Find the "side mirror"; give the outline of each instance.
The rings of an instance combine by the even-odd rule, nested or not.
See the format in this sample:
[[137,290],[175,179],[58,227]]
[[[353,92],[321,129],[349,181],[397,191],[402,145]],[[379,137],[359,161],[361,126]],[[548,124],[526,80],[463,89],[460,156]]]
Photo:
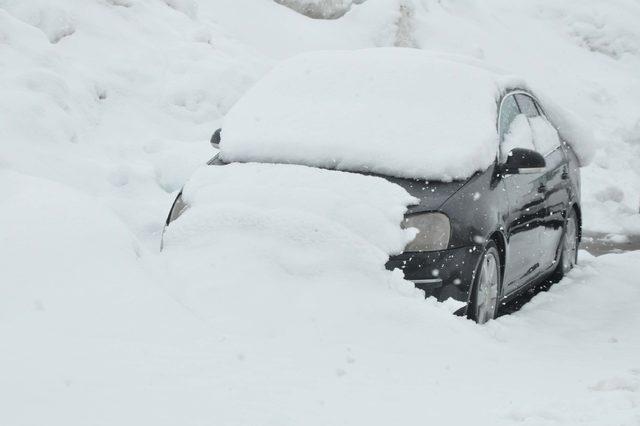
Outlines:
[[218,128],[213,134],[210,140],[210,145],[211,143],[212,147],[216,149],[220,149],[221,135],[221,130],[223,129]]
[[521,174],[542,173],[546,167],[546,163],[544,157],[536,151],[522,148],[515,148],[509,152],[507,159],[502,168],[502,174]]

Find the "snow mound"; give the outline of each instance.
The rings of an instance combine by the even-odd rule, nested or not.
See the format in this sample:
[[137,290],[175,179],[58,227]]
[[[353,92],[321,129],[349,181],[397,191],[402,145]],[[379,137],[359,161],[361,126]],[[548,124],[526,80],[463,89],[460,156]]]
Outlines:
[[273,270],[279,274],[298,277],[330,274],[337,277],[363,273],[374,277],[384,276],[384,266],[389,254],[400,253],[412,236],[412,231],[401,230],[399,226],[407,206],[416,200],[400,187],[381,178],[293,165],[251,164],[232,164],[224,166],[212,166],[201,168],[183,189],[183,199],[190,207],[168,228],[164,238],[165,250],[169,252],[176,246],[196,249],[208,258],[214,253],[220,268],[232,275],[235,268],[241,268],[243,279],[268,279],[264,271]]
[[[170,289],[181,301],[202,316],[213,320],[229,332],[249,332],[255,336],[267,335],[276,330],[287,333],[286,341],[307,340],[318,330],[347,329],[356,336],[363,320],[377,310],[398,318],[407,315],[405,303],[415,307],[412,315],[418,315],[424,300],[423,292],[404,279],[400,271],[387,271],[384,266],[390,254],[399,253],[414,236],[414,230],[402,230],[399,225],[408,205],[417,201],[402,188],[382,178],[294,165],[254,164],[231,164],[223,166],[212,166],[201,168],[183,189],[183,198],[189,206],[165,231],[163,255],[168,263],[171,276],[180,277]],[[295,337],[290,336],[295,323]]]
[[230,110],[224,121],[222,155],[227,161],[254,161],[296,163],[343,170],[368,171],[403,177],[447,180],[466,177],[490,165],[497,153],[496,102],[502,93],[494,72],[452,58],[411,49],[386,48],[351,51],[319,52],[304,54],[284,62],[273,70]]
[[0,125],[1,165],[18,172],[52,180],[101,198],[144,240],[156,250],[163,215],[174,191],[180,188],[186,179],[211,153],[206,141],[222,116],[252,83],[268,68],[270,60],[227,36],[214,23],[198,21],[196,0],[30,0],[0,0]]
[[[174,318],[164,323],[167,334],[183,316],[178,305],[159,290],[156,277],[148,271],[149,260],[144,258],[144,250],[120,219],[95,198],[60,184],[10,171],[0,170],[0,179],[5,186],[0,211],[0,219],[5,226],[0,227],[0,268],[3,274],[0,289],[5,296],[0,301],[3,322],[0,332],[4,341],[16,339],[24,341],[24,335],[39,335],[38,339],[32,339],[27,346],[8,344],[12,351],[44,354],[37,367],[24,357],[22,366],[45,370],[50,369],[53,375],[74,356],[72,351],[60,356],[65,360],[57,365],[55,357],[69,349],[62,342],[83,338],[85,348],[89,339],[98,335],[117,340],[135,336],[136,339],[152,339],[160,318]],[[143,311],[148,314],[140,318]]]
[[365,0],[281,0],[275,0],[275,2],[288,7],[306,16],[317,19],[335,19],[341,17],[350,9],[353,4],[361,3]]

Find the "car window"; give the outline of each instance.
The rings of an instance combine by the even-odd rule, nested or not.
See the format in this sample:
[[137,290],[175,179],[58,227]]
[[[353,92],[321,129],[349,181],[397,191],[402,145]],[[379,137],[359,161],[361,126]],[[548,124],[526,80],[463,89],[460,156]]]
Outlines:
[[520,110],[517,104],[513,95],[508,95],[502,100],[501,107],[499,117],[499,129],[500,141],[504,140],[504,136],[509,132],[510,126],[512,122],[519,113],[520,115]]
[[523,114],[530,118],[538,116],[539,114],[538,110],[533,99],[529,96],[522,94],[516,94],[515,97],[518,104]]
[[506,161],[509,154],[513,149],[522,148],[532,150],[536,150],[533,139],[533,134],[528,117],[524,114],[518,114],[513,120],[500,145],[500,158],[502,162]]

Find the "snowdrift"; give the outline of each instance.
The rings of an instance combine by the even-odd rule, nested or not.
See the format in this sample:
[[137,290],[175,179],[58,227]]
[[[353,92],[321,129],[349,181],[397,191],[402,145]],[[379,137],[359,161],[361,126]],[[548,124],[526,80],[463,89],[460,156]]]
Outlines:
[[[508,425],[525,420],[537,424],[602,424],[613,417],[621,424],[633,425],[640,378],[632,367],[637,364],[635,347],[640,341],[635,330],[640,318],[633,306],[640,292],[632,278],[638,253],[594,259],[581,252],[582,265],[548,293],[540,295],[520,312],[480,327],[450,314],[456,307],[427,300],[397,274],[382,270],[386,254],[399,250],[409,236],[395,225],[411,200],[403,190],[379,178],[294,165],[234,164],[202,168],[185,187],[184,197],[191,206],[168,228],[164,257],[168,266],[169,292],[192,313],[208,325],[211,344],[200,344],[215,353],[213,361],[197,359],[198,368],[187,378],[215,395],[202,410],[190,412],[188,418],[200,419],[213,413],[224,424],[254,424],[266,416],[284,424],[382,424],[467,423]],[[614,299],[603,305],[602,294],[614,290]],[[458,410],[461,399],[468,409]],[[621,308],[611,310],[610,302]]]
[[206,141],[220,119],[237,99],[269,66],[270,60],[227,36],[214,25],[193,19],[197,9],[195,1],[115,0],[58,0],[36,1],[0,0],[0,141],[2,166],[29,175],[64,184],[98,198],[119,215],[136,235],[155,247],[162,224],[161,217],[172,194],[211,153]]
[[333,280],[347,282],[349,277],[360,277],[370,281],[373,287],[395,275],[384,270],[384,266],[390,254],[399,254],[412,238],[415,232],[399,228],[407,205],[417,202],[402,188],[381,178],[293,165],[254,164],[250,163],[205,167],[199,170],[183,189],[183,199],[189,207],[166,229],[163,241],[165,256],[171,257],[178,251],[185,250],[192,256],[203,259],[224,288],[233,287],[233,283],[250,282],[279,294],[278,286],[287,281],[297,282],[303,287],[311,284],[302,282],[319,280],[326,287]]

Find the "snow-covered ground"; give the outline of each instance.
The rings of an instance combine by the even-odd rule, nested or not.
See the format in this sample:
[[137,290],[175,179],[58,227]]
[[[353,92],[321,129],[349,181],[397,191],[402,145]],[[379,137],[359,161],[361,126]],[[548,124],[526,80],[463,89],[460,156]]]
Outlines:
[[[639,252],[593,258],[581,251],[581,265],[549,292],[538,295],[520,311],[481,327],[450,314],[456,307],[423,300],[407,282],[383,269],[385,255],[401,246],[402,230],[390,226],[409,200],[373,178],[356,177],[374,193],[387,190],[396,204],[382,207],[362,192],[353,210],[379,208],[379,214],[364,224],[340,213],[348,202],[316,187],[314,193],[330,202],[316,218],[281,203],[285,223],[250,214],[245,222],[226,221],[245,245],[267,256],[247,266],[238,259],[244,247],[185,237],[193,230],[171,236],[175,244],[160,255],[158,249],[163,220],[175,193],[213,152],[206,141],[234,103],[279,60],[307,50],[402,45],[469,55],[515,72],[591,123],[600,145],[593,164],[583,170],[585,229],[620,235],[640,234],[640,26],[640,6],[635,0],[597,1],[369,0],[361,4],[332,2],[351,9],[338,20],[313,20],[270,0],[0,0],[0,272],[0,425],[351,424],[428,423],[637,425],[640,421],[640,321]],[[275,254],[268,244],[282,245],[280,239],[251,244],[255,230],[299,244]],[[357,269],[347,272],[343,258],[352,244],[362,248]],[[262,201],[255,195],[226,207],[227,215]],[[304,230],[337,228],[345,231],[312,239]],[[381,226],[390,233],[377,241],[368,230]],[[353,182],[342,174],[335,183],[349,192]],[[308,268],[316,253],[325,255],[316,270]],[[303,194],[299,188],[285,188],[282,197]],[[314,187],[314,171],[303,181]],[[258,280],[262,273],[280,280]]]

